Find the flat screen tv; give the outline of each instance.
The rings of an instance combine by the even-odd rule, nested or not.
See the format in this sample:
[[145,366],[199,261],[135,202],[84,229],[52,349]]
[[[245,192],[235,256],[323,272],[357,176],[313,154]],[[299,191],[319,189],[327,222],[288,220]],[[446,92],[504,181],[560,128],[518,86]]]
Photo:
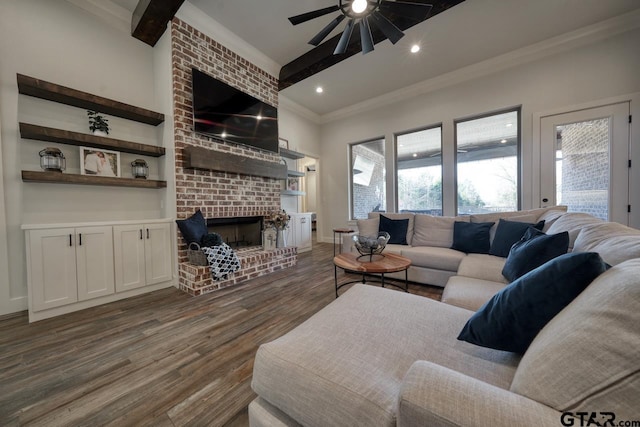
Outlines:
[[274,152],[278,152],[278,132],[277,109],[196,69],[192,69],[192,75],[194,123],[195,132],[206,134],[227,141],[252,146],[257,148]]

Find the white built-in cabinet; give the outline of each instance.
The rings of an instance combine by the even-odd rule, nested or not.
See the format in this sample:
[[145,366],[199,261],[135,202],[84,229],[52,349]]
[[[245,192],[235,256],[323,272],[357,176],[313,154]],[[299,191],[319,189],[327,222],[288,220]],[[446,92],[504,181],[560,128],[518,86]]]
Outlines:
[[113,226],[114,240],[115,280],[115,288],[117,292],[124,291],[171,280],[172,274],[171,251],[169,250],[171,237],[169,224],[131,224]]
[[290,213],[291,220],[289,224],[287,244],[291,246],[295,246],[298,248],[298,252],[304,252],[312,249],[312,226],[311,213]]
[[124,222],[76,225],[72,224],[24,225],[27,256],[27,280],[30,322],[98,305],[172,285],[173,276],[171,220],[153,220],[145,223]]

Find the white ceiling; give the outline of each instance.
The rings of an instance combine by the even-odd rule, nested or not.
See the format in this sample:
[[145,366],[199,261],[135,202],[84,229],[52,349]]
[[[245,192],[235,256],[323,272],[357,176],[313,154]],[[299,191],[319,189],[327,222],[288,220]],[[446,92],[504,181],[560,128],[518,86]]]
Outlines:
[[[281,94],[298,104],[321,116],[340,110],[367,100],[531,45],[639,9],[640,0],[467,0],[462,3],[406,31],[406,36],[394,46],[387,40],[376,45],[375,51],[366,55],[358,54],[284,90]],[[287,17],[336,4],[338,0],[187,0],[192,4],[276,63],[284,65],[311,49],[307,42],[340,12],[330,14],[296,26],[290,24]],[[139,0],[111,0],[132,12]],[[422,45],[419,54],[411,54],[408,49],[415,43]],[[342,31],[345,20],[329,37]],[[325,89],[320,95],[315,92],[317,85]]]

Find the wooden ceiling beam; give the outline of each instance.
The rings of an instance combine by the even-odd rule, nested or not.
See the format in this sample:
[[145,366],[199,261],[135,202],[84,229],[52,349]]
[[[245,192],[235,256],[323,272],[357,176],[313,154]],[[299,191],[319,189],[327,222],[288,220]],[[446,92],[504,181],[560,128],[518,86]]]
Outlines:
[[[279,91],[284,89],[324,70],[352,56],[361,52],[361,44],[359,35],[355,30],[347,49],[346,53],[338,55],[332,54],[342,34],[338,34],[282,67],[279,76]],[[404,31],[466,0],[414,0],[412,1],[434,5],[426,19],[411,19],[398,15],[385,13],[386,17],[396,25],[400,30]],[[372,34],[375,45],[387,38],[377,29],[372,27]]]
[[132,16],[132,23],[131,28],[132,36],[153,47],[161,37],[166,29],[168,22],[171,21],[185,0],[139,0],[135,10]]

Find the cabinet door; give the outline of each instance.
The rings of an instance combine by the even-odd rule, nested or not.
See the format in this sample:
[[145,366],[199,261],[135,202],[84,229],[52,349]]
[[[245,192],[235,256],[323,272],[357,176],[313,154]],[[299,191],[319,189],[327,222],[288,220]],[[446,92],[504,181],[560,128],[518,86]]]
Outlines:
[[113,226],[114,238],[114,253],[115,285],[116,291],[120,292],[145,286],[145,228],[143,224],[131,225]]
[[76,248],[78,297],[80,301],[112,294],[115,292],[114,279],[113,234],[111,226],[100,226],[98,227],[84,227],[76,228]]
[[166,223],[152,224],[145,225],[145,256],[146,284],[149,285],[168,281],[172,279],[171,235],[170,228],[170,224]]
[[29,281],[31,310],[37,311],[66,305],[77,301],[76,256],[74,237],[75,233],[73,228],[33,230],[28,232],[29,246]]
[[299,217],[299,225],[297,234],[298,240],[298,247],[304,249],[310,249],[312,245],[311,214],[304,214]]

